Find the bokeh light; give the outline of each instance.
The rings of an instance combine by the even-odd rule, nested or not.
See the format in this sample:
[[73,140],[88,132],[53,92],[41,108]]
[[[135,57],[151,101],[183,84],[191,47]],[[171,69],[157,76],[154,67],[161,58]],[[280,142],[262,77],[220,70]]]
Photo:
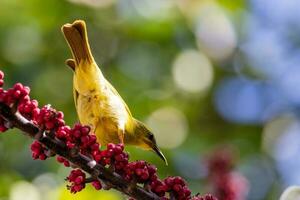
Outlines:
[[46,195],[46,197],[48,193],[51,193],[54,199],[53,191],[63,182],[63,181],[58,178],[56,174],[52,173],[44,173],[46,174],[42,174],[36,177],[32,182],[38,189],[40,193]]
[[270,23],[270,26],[276,27],[280,29],[282,31],[289,31],[287,30],[283,30],[289,26],[293,25],[294,26],[299,27],[299,22],[297,19],[299,16],[299,12],[300,2],[297,0],[287,0],[283,2],[284,1],[278,0],[266,0],[262,3],[261,1],[257,0],[251,0],[250,2],[255,14],[260,17],[262,22],[265,23]]
[[266,77],[271,78],[275,78],[281,75],[286,69],[286,65],[281,63],[285,62],[284,61],[286,52],[285,48],[285,44],[282,37],[276,32],[271,29],[267,28],[258,22],[254,16],[249,16],[246,23],[249,23],[249,30],[247,33],[247,39],[243,43],[240,48],[245,55],[246,55],[246,59],[248,63],[250,63],[251,68],[255,70],[257,73],[261,74]]
[[300,199],[300,187],[298,186],[291,186],[287,188],[282,195],[281,194],[280,200],[296,200]]
[[181,174],[185,177],[187,177],[194,180],[202,179],[207,176],[208,173],[207,166],[202,164],[205,163],[205,159],[202,159],[193,155],[191,155],[187,153],[178,153],[176,157],[175,157],[173,161],[175,166]]
[[157,0],[121,0],[123,1],[118,1],[118,9],[119,13],[123,18],[132,20],[138,16],[143,18],[150,19],[164,19],[168,17],[171,13],[172,9],[174,6],[174,1],[170,0],[163,0],[165,1]]
[[298,170],[300,167],[300,160],[296,159],[300,152],[300,123],[297,121],[295,121],[289,125],[283,132],[281,136],[280,136],[275,144],[275,147],[273,151],[273,156],[276,162],[279,171],[282,176],[283,180],[286,185],[296,184],[300,184],[300,171]]
[[292,64],[292,66],[290,66],[286,63],[289,68],[289,70],[287,70],[282,73],[280,78],[278,82],[279,88],[283,95],[292,103],[298,105],[300,104],[300,87],[298,87],[300,84],[300,69],[298,65],[298,64],[300,61],[300,59],[297,59],[297,62],[293,62],[288,64]]
[[213,3],[208,3],[204,5],[206,6],[202,6],[199,12],[199,16],[197,16],[196,20],[195,29],[195,33],[197,41],[199,48],[204,50],[210,57],[216,60],[224,60],[230,56],[236,48],[237,44],[237,40],[234,28],[231,22],[222,9],[217,4]]
[[236,78],[230,79],[228,78],[220,83],[216,93],[215,102],[218,111],[222,116],[228,120],[243,123],[259,123],[262,119],[262,114],[264,109],[263,92],[258,83],[251,82],[241,79],[234,79]]
[[266,123],[263,131],[262,140],[262,146],[263,150],[271,156],[272,156],[275,148],[275,145],[278,141],[278,139],[291,124],[295,122],[295,117],[294,117],[290,115],[284,115],[270,121]]
[[195,50],[185,50],[177,56],[174,62],[173,67],[173,77],[176,84],[179,88],[185,91],[195,93],[203,92],[208,89],[211,85],[213,80],[213,71],[212,66],[208,58],[203,54]]
[[147,122],[147,123],[153,132],[156,138],[158,145],[163,148],[167,148],[170,149],[175,148],[181,145],[184,141],[187,136],[188,132],[188,126],[186,118],[184,114],[179,110],[175,108],[171,107],[163,107],[156,110],[148,117]]
[[252,155],[251,157],[247,158],[246,162],[242,164],[240,168],[241,172],[245,175],[249,183],[249,192],[247,196],[247,199],[258,200],[264,199],[269,190],[276,179],[275,178],[275,174],[272,168],[272,163],[271,163],[265,158],[261,156],[257,155]]
[[22,181],[18,181],[20,182],[16,182],[11,188],[11,190],[9,200],[40,200],[41,198],[40,194],[37,188],[32,184],[28,182]]

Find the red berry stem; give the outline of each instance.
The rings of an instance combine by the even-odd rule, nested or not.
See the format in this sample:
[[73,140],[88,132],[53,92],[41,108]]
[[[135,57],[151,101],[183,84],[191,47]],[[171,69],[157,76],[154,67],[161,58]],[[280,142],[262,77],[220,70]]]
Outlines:
[[[97,175],[102,181],[107,182],[115,189],[119,191],[136,199],[154,200],[158,200],[160,199],[156,194],[145,191],[142,187],[136,185],[135,187],[129,187],[129,183],[119,175],[96,163],[93,168],[88,166],[93,162],[93,160],[79,153],[75,156],[71,156],[70,150],[66,146],[62,146],[61,143],[57,142],[56,140],[49,137],[44,137],[42,136],[39,140],[39,142],[49,149],[53,151],[57,154],[65,158],[79,167],[79,168],[92,175]],[[24,134],[28,135],[34,138],[40,131],[38,127],[17,113],[15,114],[11,112],[11,108],[5,104],[0,102],[0,114],[6,121],[10,121],[14,127],[19,129],[24,132]]]
[[[39,108],[37,100],[30,100],[29,95],[30,91],[29,87],[24,86],[20,83],[15,84],[13,88],[6,90],[2,89],[4,74],[0,70],[0,132],[3,132],[10,128],[14,127],[20,129],[25,134],[35,139],[31,146],[32,155],[33,159],[37,159],[44,160],[55,155],[57,161],[67,167],[71,166],[78,168],[71,171],[70,175],[66,179],[69,183],[67,187],[73,193],[81,191],[89,183],[97,190],[104,188],[113,188],[127,195],[136,199],[153,200],[191,200],[201,198],[198,196],[192,197],[191,192],[187,186],[186,182],[180,177],[168,177],[164,180],[160,180],[157,175],[157,171],[156,167],[144,161],[129,162],[129,155],[125,152],[123,144],[108,144],[106,150],[100,150],[100,144],[97,143],[96,136],[91,132],[90,127],[77,124],[72,128],[65,125],[62,112],[58,112],[49,105]],[[86,178],[87,174],[90,174],[91,178]]]

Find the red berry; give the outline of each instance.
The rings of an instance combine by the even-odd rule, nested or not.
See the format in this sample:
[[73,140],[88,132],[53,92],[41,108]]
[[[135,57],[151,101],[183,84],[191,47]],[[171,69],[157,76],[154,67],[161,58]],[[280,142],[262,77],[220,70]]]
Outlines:
[[110,142],[107,146],[107,149],[114,149],[115,148],[115,144],[111,143]]
[[70,167],[70,162],[66,160],[63,162],[63,163],[65,167]]
[[83,176],[79,176],[75,179],[74,183],[76,184],[80,184],[84,181],[84,177]]
[[16,83],[13,88],[16,90],[22,90],[23,89],[23,85],[20,83]]
[[14,95],[15,98],[19,98],[21,95],[21,91],[20,90],[16,90],[13,95]]
[[24,87],[23,88],[22,92],[24,95],[28,95],[30,92],[30,88],[26,86]]
[[45,152],[48,150],[37,141],[35,141],[31,144],[31,148],[32,154],[33,159],[38,159],[43,160],[47,159],[47,155],[43,152]]
[[90,128],[87,126],[81,127],[81,130],[80,130],[83,136],[84,135],[88,135],[90,131]]
[[7,129],[5,126],[1,124],[0,127],[0,132],[5,132]]
[[178,184],[176,184],[173,186],[173,190],[177,192],[181,192],[182,188],[182,186]]
[[63,163],[65,160],[63,157],[59,156],[56,157],[56,158],[58,162]]
[[55,126],[54,122],[50,121],[48,121],[45,123],[45,127],[49,130],[50,130],[55,127]]
[[76,130],[73,132],[73,136],[77,138],[80,138],[81,137],[81,133],[80,130]]
[[4,74],[0,69],[0,79],[4,79]]
[[96,180],[92,182],[93,187],[97,190],[98,190],[102,189],[102,185],[101,185],[100,181]]
[[146,180],[149,178],[149,174],[148,171],[146,171],[142,173],[141,179]]
[[90,146],[92,147],[89,147],[93,150],[99,150],[100,147],[98,143],[96,143]]
[[124,157],[123,154],[118,154],[120,155],[116,155],[115,158],[116,161],[123,161]]
[[71,149],[75,147],[75,144],[69,141],[67,141],[67,146],[70,150]]
[[48,157],[44,154],[40,154],[39,157],[40,160],[44,160]]
[[63,119],[64,117],[64,116],[63,112],[59,111],[58,113],[57,111],[57,117]]

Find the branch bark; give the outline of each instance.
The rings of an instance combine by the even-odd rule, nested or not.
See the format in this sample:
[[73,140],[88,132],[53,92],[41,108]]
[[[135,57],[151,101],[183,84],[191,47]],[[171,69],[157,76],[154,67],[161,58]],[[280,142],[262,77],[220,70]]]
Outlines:
[[63,157],[83,170],[87,173],[94,177],[95,176],[104,182],[111,187],[127,195],[136,199],[149,200],[159,200],[160,198],[155,194],[139,186],[134,183],[131,183],[125,180],[119,175],[117,173],[113,172],[99,164],[98,164],[93,160],[79,153],[75,154],[69,150],[66,146],[55,139],[49,137],[40,130],[36,125],[29,121],[17,112],[13,112],[11,108],[5,104],[0,102],[0,116],[7,121],[9,125],[18,129],[22,131],[26,135],[38,140],[41,144],[45,145],[48,149],[57,154]]

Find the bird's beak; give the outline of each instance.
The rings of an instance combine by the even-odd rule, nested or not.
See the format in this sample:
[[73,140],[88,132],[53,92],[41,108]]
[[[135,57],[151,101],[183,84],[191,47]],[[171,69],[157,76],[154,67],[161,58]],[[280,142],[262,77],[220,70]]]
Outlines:
[[153,151],[164,161],[167,166],[168,164],[167,160],[164,155],[159,148],[155,145],[153,148]]

